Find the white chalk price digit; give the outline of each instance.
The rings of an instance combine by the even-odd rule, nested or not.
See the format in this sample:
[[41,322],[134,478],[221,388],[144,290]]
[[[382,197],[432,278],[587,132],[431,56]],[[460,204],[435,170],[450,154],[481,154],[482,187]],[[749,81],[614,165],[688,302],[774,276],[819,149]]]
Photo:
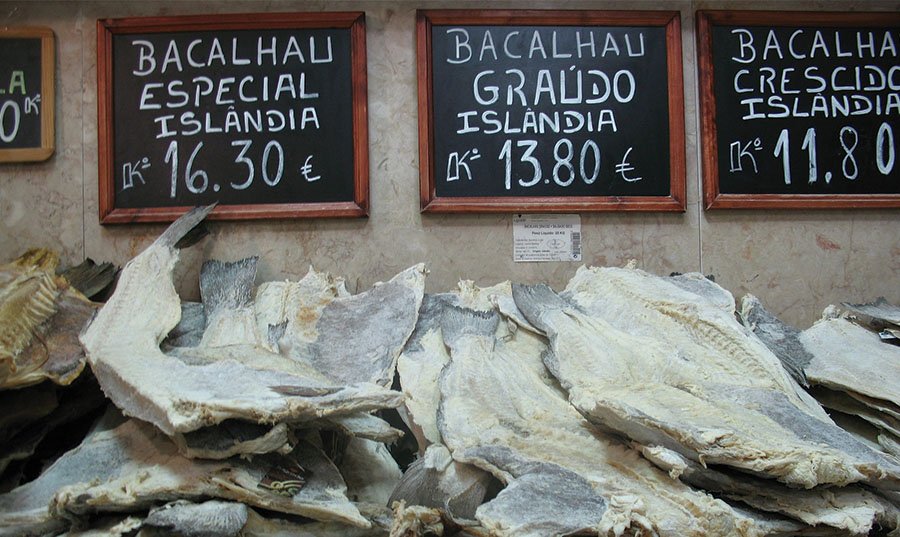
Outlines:
[[[589,185],[594,183],[599,176],[601,165],[601,156],[599,146],[592,140],[587,140],[581,150],[579,164],[579,171],[584,182]],[[587,153],[589,149],[593,156],[594,165],[590,176],[586,172]]]
[[171,141],[164,158],[164,162],[167,164],[171,164],[170,179],[170,198],[175,198],[177,191],[178,152],[178,141]]
[[241,150],[235,159],[235,163],[242,163],[246,165],[248,169],[248,174],[246,180],[242,183],[230,183],[231,187],[236,190],[243,190],[247,188],[252,184],[255,174],[255,168],[253,162],[245,156],[253,142],[249,140],[237,140],[230,143],[234,147],[241,147]]
[[[555,143],[554,150],[555,164],[553,170],[553,180],[560,186],[565,187],[571,184],[574,180],[576,175],[572,161],[574,154],[573,146],[570,140],[564,138]],[[568,179],[564,180],[560,180],[560,170],[564,168],[567,170]],[[566,147],[565,155],[560,155],[560,147]]]
[[[280,144],[276,141],[272,140],[266,146],[263,152],[262,161],[262,173],[264,182],[270,186],[276,186],[279,182],[282,176],[284,167],[284,153]],[[268,173],[270,153],[273,148],[278,152],[277,168],[276,173],[274,178],[271,180]]]
[[881,124],[876,137],[876,164],[878,169],[881,174],[886,175],[890,174],[893,169],[895,158],[894,138],[891,126],[886,122]]
[[[20,124],[21,112],[20,108],[17,102],[10,100],[3,103],[2,107],[0,107],[0,140],[6,143],[10,143],[16,138]],[[12,119],[10,128],[7,131],[7,114],[11,114]]]
[[[185,180],[187,188],[191,193],[200,194],[204,192],[208,186],[209,182],[208,174],[204,170],[199,170],[192,172],[193,162],[203,145],[202,141],[197,144],[197,145],[188,160],[185,171]],[[197,182],[197,177],[202,178],[202,183],[198,187]]]
[[[846,178],[850,180],[855,180],[858,175],[858,167],[853,152],[856,148],[858,143],[858,132],[853,128],[845,125],[840,132],[840,143],[845,155],[842,161],[842,170]],[[850,141],[845,140],[845,134],[849,136]]]
[[789,142],[789,136],[788,129],[782,129],[777,141],[774,151],[774,155],[776,158],[780,156],[782,157],[782,162],[784,183],[788,185],[791,184],[790,157]]
[[[801,149],[808,151],[808,183],[811,184],[817,182],[818,174],[816,148],[816,132],[813,127],[808,128],[802,144]],[[826,179],[826,182],[830,182],[830,179]]]

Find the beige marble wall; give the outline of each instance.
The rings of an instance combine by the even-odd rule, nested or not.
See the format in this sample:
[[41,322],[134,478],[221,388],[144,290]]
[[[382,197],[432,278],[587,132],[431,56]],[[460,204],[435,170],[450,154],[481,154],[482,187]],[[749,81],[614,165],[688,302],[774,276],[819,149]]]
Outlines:
[[[351,288],[363,289],[421,260],[429,267],[428,291],[447,290],[463,277],[484,285],[505,279],[563,286],[578,266],[571,263],[513,263],[512,258],[512,219],[510,215],[422,215],[418,209],[417,114],[415,66],[415,8],[482,8],[486,3],[419,0],[315,2],[295,1],[0,1],[0,15],[8,25],[47,25],[56,31],[58,53],[57,154],[45,164],[0,166],[0,257],[5,261],[32,244],[60,249],[67,264],[77,263],[86,256],[123,264],[162,231],[160,225],[100,226],[98,222],[95,22],[97,18],[227,12],[362,10],[366,12],[369,98],[370,218],[361,220],[313,220],[209,223],[212,237],[185,253],[177,277],[183,295],[195,297],[198,266],[206,256],[232,260],[254,254],[262,257],[260,280],[302,277],[309,265],[347,277]],[[744,4],[660,0],[656,1],[493,1],[489,7],[588,9],[662,9],[682,12],[688,194],[685,214],[582,214],[585,264],[620,265],[635,258],[640,266],[655,273],[702,270],[739,295],[751,291],[791,322],[807,326],[827,303],[846,299],[863,300],[880,294],[900,303],[900,236],[894,230],[898,212],[703,212],[700,206],[697,134],[696,79],[693,11],[700,7],[748,7]],[[791,4],[802,9],[897,9],[897,2],[834,1]],[[790,5],[769,3],[772,8]]]

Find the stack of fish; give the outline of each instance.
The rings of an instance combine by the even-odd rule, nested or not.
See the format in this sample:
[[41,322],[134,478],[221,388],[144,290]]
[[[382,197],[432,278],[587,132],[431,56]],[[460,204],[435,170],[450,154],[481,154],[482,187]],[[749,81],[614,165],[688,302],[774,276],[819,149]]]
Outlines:
[[900,309],[882,298],[870,304],[842,304],[843,308],[828,306],[819,321],[802,332],[782,322],[764,308],[755,297],[749,295],[743,299],[741,315],[744,324],[749,327],[768,345],[800,383],[804,384],[821,404],[829,410],[836,421],[872,447],[900,457],[900,348],[897,344],[900,333]]
[[[788,376],[775,356],[736,320],[734,300],[728,292],[696,273],[663,279],[632,268],[618,269],[580,269],[561,295],[544,286],[499,285],[485,290],[465,285],[455,294],[426,296],[417,327],[398,364],[410,426],[424,446],[424,455],[405,475],[393,498],[439,511],[455,525],[485,527],[491,535],[565,535],[577,533],[609,535],[865,535],[876,527],[896,528],[900,519],[896,496],[900,466],[895,458],[872,448],[836,426],[818,404]],[[506,487],[491,500],[491,480],[499,480]]]
[[96,265],[91,260],[58,275],[59,257],[47,249],[33,249],[0,268],[0,406],[3,410],[0,416],[0,491],[7,491],[38,473],[42,461],[57,456],[74,444],[66,441],[66,437],[83,435],[86,428],[96,418],[104,403],[102,394],[89,374],[84,374],[85,356],[77,336],[99,306],[86,298],[98,293],[111,283],[115,272],[111,264]]
[[[424,295],[425,268],[419,264],[361,294],[349,294],[342,280],[311,270],[301,281],[255,284],[257,258],[204,264],[200,276],[201,303],[181,303],[171,280],[180,242],[210,209],[190,211],[124,268],[116,290],[80,338],[91,370],[113,406],[82,441],[34,480],[0,496],[0,535],[219,535],[544,537],[558,535],[720,537],[863,535],[900,527],[900,462],[892,454],[900,411],[896,348],[879,343],[879,382],[863,375],[873,366],[837,365],[836,348],[875,353],[838,318],[830,318],[802,333],[781,324],[748,297],[739,320],[732,295],[698,273],[660,278],[634,268],[581,268],[560,294],[545,286],[502,283],[484,289],[464,280],[455,292]],[[800,383],[826,388],[874,411],[864,417],[880,429],[866,437],[839,427]],[[396,407],[417,444],[418,456],[403,474],[386,447],[402,434],[378,416]],[[839,321],[825,331],[843,334],[841,343],[822,341],[818,325]]]
[[[157,530],[196,535],[276,534],[287,531],[320,535],[365,535],[380,518],[401,472],[382,442],[395,440],[401,433],[372,413],[401,405],[403,395],[390,389],[398,356],[415,324],[424,289],[424,267],[416,266],[365,293],[351,295],[340,281],[314,271],[298,282],[273,282],[253,290],[257,262],[255,257],[234,263],[208,262],[201,271],[202,308],[181,305],[171,279],[178,256],[177,243],[204,218],[210,207],[189,212],[123,269],[116,290],[81,336],[91,369],[115,409],[98,423],[79,446],[60,458],[38,478],[0,497],[0,533],[22,535],[57,533],[114,512],[130,514],[107,521],[112,535]],[[160,345],[173,328],[175,337]]]

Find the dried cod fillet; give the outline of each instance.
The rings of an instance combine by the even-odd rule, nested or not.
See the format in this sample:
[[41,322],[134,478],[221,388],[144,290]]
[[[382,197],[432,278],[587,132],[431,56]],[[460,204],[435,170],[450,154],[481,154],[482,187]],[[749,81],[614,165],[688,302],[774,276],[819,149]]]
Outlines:
[[449,361],[450,357],[440,333],[440,320],[444,305],[450,302],[450,295],[430,295],[425,295],[420,311],[416,327],[398,360],[397,369],[400,379],[401,388],[404,394],[405,421],[412,431],[418,443],[420,454],[424,452],[428,445],[443,443],[437,425],[437,411],[440,400],[438,381],[441,371]]
[[354,437],[349,439],[338,467],[348,487],[347,495],[353,502],[384,506],[389,505],[389,499],[392,492],[401,478],[402,472],[384,444],[362,438]]
[[[499,318],[494,312],[482,313],[450,307],[444,310],[441,328],[452,357],[440,380],[441,402],[438,422],[443,439],[457,461],[475,464],[508,484],[522,478],[525,482],[509,491],[498,505],[485,504],[478,509],[475,517],[496,535],[550,535],[585,531],[608,535],[634,534],[687,537],[698,536],[764,535],[754,522],[723,503],[671,479],[635,452],[598,433],[566,400],[565,394],[535,372],[543,366],[539,357],[547,349],[542,339],[524,330],[511,335],[502,324],[495,338]],[[537,502],[544,479],[568,483],[566,508],[551,509],[548,501]],[[507,349],[508,342],[525,338],[532,343],[517,342],[514,354]]]
[[[289,456],[257,456],[252,462],[238,459],[226,461],[205,461],[188,459],[178,455],[173,444],[154,427],[136,420],[129,420],[113,429],[96,431],[88,436],[82,444],[62,457],[37,479],[0,497],[0,534],[21,534],[28,531],[42,532],[65,527],[65,520],[94,513],[113,512],[146,508],[161,500],[215,498],[232,500],[271,510],[366,527],[370,524],[345,496],[346,487],[338,471],[320,450],[302,441]],[[284,485],[280,475],[289,473],[282,468],[302,466],[304,483],[296,490]]]
[[474,521],[476,509],[483,503],[491,479],[490,474],[473,466],[454,461],[448,449],[441,444],[433,444],[428,447],[423,455],[409,466],[389,498],[388,505],[392,505],[398,501],[403,501],[407,505],[434,508],[446,514],[450,519],[459,524],[469,524]]
[[[830,317],[831,309],[825,310],[830,314],[806,332],[799,332],[768,312],[755,297],[747,294],[742,301],[741,315],[745,325],[756,333],[773,351],[787,368],[798,371],[807,380],[807,368],[812,373],[812,394],[824,407],[857,416],[886,431],[888,435],[897,436],[900,432],[900,407],[897,403],[870,395],[876,393],[886,397],[891,395],[890,384],[895,383],[897,371],[896,360],[900,355],[893,347],[883,344],[871,332],[845,320]],[[884,367],[879,371],[871,371],[870,359],[875,362],[875,368]],[[841,333],[850,334],[851,340],[841,341]],[[881,447],[892,445],[887,436]],[[863,389],[871,394],[857,393],[854,389]],[[839,333],[831,333],[828,329],[836,329]],[[817,348],[820,356],[813,354]]]
[[900,347],[883,343],[878,335],[843,318],[831,318],[827,316],[802,332],[799,339],[805,350],[813,356],[803,369],[811,384],[825,386],[831,389],[861,394],[888,402],[895,406],[900,405]]
[[55,271],[59,261],[55,253],[40,248],[28,251],[17,259],[0,267],[0,367],[0,379],[15,373],[16,369],[13,359],[28,345],[36,328],[54,314],[56,310],[55,303],[59,293],[59,287],[62,282],[55,277]]
[[191,431],[232,418],[256,422],[297,422],[325,416],[348,414],[396,406],[402,402],[402,395],[370,383],[342,386],[323,384],[320,380],[274,369],[258,368],[251,362],[227,358],[194,365],[162,352],[158,345],[178,322],[181,306],[170,277],[178,256],[175,244],[205,217],[212,207],[193,209],[172,224],[153,244],[127,264],[122,271],[116,291],[98,313],[81,338],[93,370],[108,397],[126,414],[152,423],[169,435]]
[[327,376],[335,384],[370,382],[385,387],[390,387],[401,350],[414,329],[424,292],[425,269],[423,264],[418,264],[400,273],[387,282],[376,284],[372,289],[356,295],[348,295],[342,281],[311,270],[300,282],[287,282],[263,285],[257,293],[255,306],[259,327],[276,326],[286,321],[284,334],[276,341],[285,355],[299,362],[307,363]]
[[[845,484],[862,481],[890,488],[900,486],[900,467],[830,422],[821,421],[808,412],[809,405],[765,345],[746,333],[729,312],[667,281],[633,269],[594,269],[579,272],[568,287],[571,304],[545,286],[513,287],[516,303],[529,320],[550,335],[552,351],[544,357],[546,365],[569,391],[569,401],[594,424],[624,435],[644,445],[661,445],[703,464],[722,464],[806,488],[821,484]],[[657,323],[666,338],[650,337],[647,322]]]
[[748,294],[741,299],[740,319],[744,326],[756,334],[773,352],[792,377],[805,388],[810,386],[805,374],[804,369],[812,359],[812,355],[805,349],[800,341],[800,331],[793,327],[782,322],[764,307],[755,296]]
[[61,385],[68,385],[79,376],[85,365],[85,356],[78,339],[79,334],[98,306],[87,299],[69,284],[65,278],[54,274],[59,261],[55,253],[42,249],[30,250],[14,261],[0,267],[0,389],[19,388],[35,384],[47,379]]
[[427,446],[434,443],[442,444],[437,425],[437,414],[440,397],[438,382],[441,371],[450,358],[440,333],[440,319],[445,306],[452,305],[470,308],[479,311],[489,311],[502,306],[501,311],[509,312],[518,324],[520,319],[528,325],[516,308],[512,298],[511,284],[507,281],[488,287],[477,287],[472,281],[464,280],[459,282],[457,292],[426,295],[420,308],[417,324],[398,361],[397,367],[405,400],[405,421],[416,437],[420,450],[420,455],[424,453]]
[[872,303],[855,304],[844,302],[840,304],[855,313],[862,314],[882,322],[900,326],[900,307],[890,303],[883,297],[879,297]]
[[152,530],[160,530],[159,534],[178,535],[189,537],[238,537],[248,521],[250,509],[246,505],[239,503],[213,500],[197,504],[182,501],[176,502],[151,510],[147,517],[141,525],[141,529],[148,533],[153,534]]
[[900,510],[882,497],[859,486],[816,488],[808,490],[792,489],[772,481],[703,466],[661,446],[642,446],[634,443],[635,448],[658,467],[669,472],[672,477],[708,491],[724,495],[730,499],[740,501],[759,510],[784,514],[811,526],[819,527],[828,526],[840,535],[867,535],[876,523],[883,527],[896,528],[900,522]]

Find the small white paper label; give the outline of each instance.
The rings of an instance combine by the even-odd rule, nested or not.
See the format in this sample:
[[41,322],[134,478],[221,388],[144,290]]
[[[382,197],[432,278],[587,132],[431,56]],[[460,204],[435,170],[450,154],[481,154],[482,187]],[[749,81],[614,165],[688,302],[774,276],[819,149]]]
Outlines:
[[563,215],[551,214],[535,215],[524,214],[513,216],[514,262],[581,261],[582,257],[580,215]]

